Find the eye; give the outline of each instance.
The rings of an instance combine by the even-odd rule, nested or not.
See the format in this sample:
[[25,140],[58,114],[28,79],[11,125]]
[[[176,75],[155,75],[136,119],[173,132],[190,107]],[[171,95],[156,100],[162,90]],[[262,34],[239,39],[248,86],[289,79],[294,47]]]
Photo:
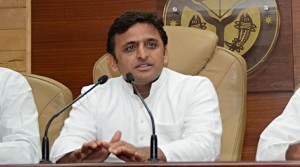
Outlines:
[[154,41],[150,41],[146,43],[146,46],[149,48],[156,48],[157,47],[157,43]]
[[136,47],[135,45],[128,45],[124,50],[129,52],[134,50]]

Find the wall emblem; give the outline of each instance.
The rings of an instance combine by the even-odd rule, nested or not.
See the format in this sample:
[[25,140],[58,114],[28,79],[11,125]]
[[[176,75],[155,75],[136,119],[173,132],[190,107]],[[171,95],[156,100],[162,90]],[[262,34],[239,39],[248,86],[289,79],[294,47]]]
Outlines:
[[279,13],[276,2],[275,0],[168,0],[165,6],[164,14],[163,14],[165,24],[171,26],[186,26],[215,32],[219,36],[219,41],[218,45],[226,48],[243,56],[247,63],[248,69],[248,74],[252,73],[266,60],[275,44],[278,36],[280,24],[279,19]]

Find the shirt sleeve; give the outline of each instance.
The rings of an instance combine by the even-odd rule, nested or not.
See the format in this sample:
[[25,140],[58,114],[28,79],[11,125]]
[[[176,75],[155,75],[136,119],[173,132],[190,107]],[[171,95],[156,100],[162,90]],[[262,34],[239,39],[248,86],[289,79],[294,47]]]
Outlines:
[[168,162],[173,161],[214,161],[219,158],[220,152],[222,129],[221,119],[218,100],[215,90],[211,82],[206,78],[200,82],[198,80],[194,80],[186,86],[187,90],[186,98],[187,100],[186,111],[183,122],[183,131],[181,139],[164,145],[159,145],[159,147],[165,155]]
[[[88,94],[83,97],[75,103],[73,104],[72,109],[69,116],[66,120],[64,124],[63,128],[59,136],[55,141],[51,149],[50,158],[52,162],[56,162],[58,160],[66,154],[75,150],[81,148],[83,143],[96,140],[98,135],[97,132],[96,122],[94,118],[96,117],[93,110],[93,102],[92,97],[93,99],[94,94]],[[81,93],[84,93],[89,87],[84,87]]]
[[300,89],[298,89],[292,97],[284,110],[282,114],[272,121],[263,132],[260,137],[257,150],[256,159],[258,161],[286,161],[285,155],[289,145],[300,141],[300,120]]
[[21,74],[13,72],[9,72],[9,76],[8,74],[3,81],[3,77],[1,81],[3,85],[2,92],[0,89],[0,104],[0,134],[1,138],[0,149],[0,160],[1,164],[19,164],[30,163],[30,164],[39,162],[41,153],[40,148],[40,140],[38,124],[38,115],[31,89],[27,81]]

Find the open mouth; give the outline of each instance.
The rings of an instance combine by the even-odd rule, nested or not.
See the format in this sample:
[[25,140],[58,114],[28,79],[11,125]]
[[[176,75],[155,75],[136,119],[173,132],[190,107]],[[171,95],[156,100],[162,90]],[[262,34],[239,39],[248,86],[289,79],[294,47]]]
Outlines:
[[135,67],[135,68],[141,71],[145,71],[150,69],[152,66],[152,65],[147,63],[143,63],[138,65]]

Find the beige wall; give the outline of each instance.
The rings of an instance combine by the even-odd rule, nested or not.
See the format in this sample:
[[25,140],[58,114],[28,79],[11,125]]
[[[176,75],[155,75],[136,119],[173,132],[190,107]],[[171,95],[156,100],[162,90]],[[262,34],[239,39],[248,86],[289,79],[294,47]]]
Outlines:
[[31,0],[0,0],[0,66],[10,68],[17,71],[22,72],[31,72],[31,27],[30,29],[31,24],[30,15],[31,11],[30,7],[31,5]]

